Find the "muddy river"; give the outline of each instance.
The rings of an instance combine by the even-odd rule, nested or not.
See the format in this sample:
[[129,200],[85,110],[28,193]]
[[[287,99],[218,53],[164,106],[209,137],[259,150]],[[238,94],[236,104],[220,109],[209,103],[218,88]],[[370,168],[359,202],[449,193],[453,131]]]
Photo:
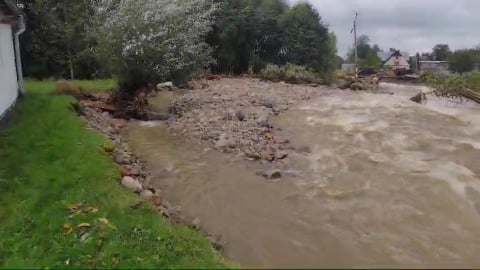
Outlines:
[[205,229],[222,235],[227,242],[224,253],[227,258],[249,267],[480,267],[480,105],[469,102],[460,103],[429,96],[426,104],[415,104],[408,99],[426,87],[405,86],[384,83],[381,87],[394,95],[331,90],[326,94],[298,104],[275,119],[276,123],[291,140],[294,146],[308,146],[311,151],[300,153],[292,152],[285,161],[291,170],[284,173],[281,181],[268,181],[254,173],[266,166],[258,162],[248,161],[239,156],[221,153],[167,132],[161,123],[139,122],[130,126],[127,132],[132,147],[148,164],[155,179],[154,184],[160,188],[171,203],[179,205],[187,215],[200,218]]

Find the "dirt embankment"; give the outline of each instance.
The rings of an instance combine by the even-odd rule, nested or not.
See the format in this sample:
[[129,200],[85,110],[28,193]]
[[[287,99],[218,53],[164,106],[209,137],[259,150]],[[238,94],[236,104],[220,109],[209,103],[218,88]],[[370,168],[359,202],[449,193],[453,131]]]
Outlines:
[[283,83],[272,83],[250,78],[221,78],[209,81],[177,98],[170,106],[171,117],[168,121],[170,127],[175,133],[182,134],[197,140],[205,141],[211,144],[213,148],[226,152],[239,152],[248,159],[274,161],[286,158],[291,149],[288,139],[279,135],[278,130],[274,125],[273,117],[289,109],[292,104],[299,101],[310,99],[314,95],[322,93],[322,88],[302,85],[294,85]]

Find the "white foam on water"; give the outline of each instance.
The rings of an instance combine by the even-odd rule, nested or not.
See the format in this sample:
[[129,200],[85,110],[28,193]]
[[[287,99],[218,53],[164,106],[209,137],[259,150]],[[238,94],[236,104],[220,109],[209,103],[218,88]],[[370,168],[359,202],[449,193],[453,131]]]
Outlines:
[[161,122],[157,121],[139,121],[139,125],[142,127],[146,127],[150,128],[157,127],[162,124]]
[[463,166],[453,162],[449,161],[450,162],[432,164],[431,169],[428,173],[429,176],[446,182],[450,186],[452,190],[465,199],[466,199],[465,187],[470,186],[476,190],[480,190],[478,179],[475,177],[475,173],[469,169]]

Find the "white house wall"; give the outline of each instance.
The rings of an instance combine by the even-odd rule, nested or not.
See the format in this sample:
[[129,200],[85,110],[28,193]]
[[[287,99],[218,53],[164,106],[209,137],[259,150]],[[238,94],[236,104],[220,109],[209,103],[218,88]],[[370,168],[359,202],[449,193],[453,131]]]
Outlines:
[[384,66],[393,68],[398,69],[402,68],[409,69],[410,67],[410,66],[407,60],[403,57],[391,57],[384,65]]
[[12,30],[11,26],[7,24],[0,24],[0,117],[13,105],[18,95],[17,80],[16,68],[15,63]]

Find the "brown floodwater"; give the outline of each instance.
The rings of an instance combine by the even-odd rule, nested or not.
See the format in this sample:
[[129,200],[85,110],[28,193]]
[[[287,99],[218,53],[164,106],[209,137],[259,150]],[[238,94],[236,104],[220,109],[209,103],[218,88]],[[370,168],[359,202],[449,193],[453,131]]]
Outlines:
[[161,123],[139,122],[130,125],[126,135],[135,151],[148,163],[153,175],[153,184],[162,190],[169,202],[180,206],[187,215],[200,218],[203,227],[208,231],[222,235],[227,242],[224,255],[246,267],[458,267],[480,267],[480,105],[467,101],[460,103],[430,96],[423,106],[412,102],[408,99],[420,91],[429,91],[426,87],[410,85],[382,84],[382,88],[391,91],[394,95],[331,90],[326,94],[298,104],[275,120],[295,146],[310,146],[311,153],[291,153],[286,161],[290,169],[280,181],[267,181],[254,173],[266,167],[258,162],[247,161],[237,155],[220,153],[203,145],[169,133]]

